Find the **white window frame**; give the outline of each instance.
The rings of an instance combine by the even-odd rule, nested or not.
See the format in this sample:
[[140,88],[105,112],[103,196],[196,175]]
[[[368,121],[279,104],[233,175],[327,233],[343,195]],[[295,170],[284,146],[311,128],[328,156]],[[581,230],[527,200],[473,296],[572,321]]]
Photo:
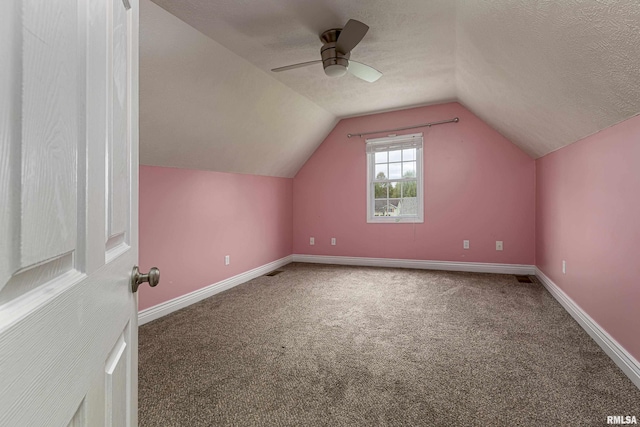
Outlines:
[[[392,136],[382,138],[366,139],[367,163],[367,223],[424,223],[424,217],[423,164],[423,134],[419,133],[406,135]],[[393,146],[397,145],[400,149],[404,143],[418,143],[420,144],[416,148],[416,170],[418,214],[414,216],[375,216],[375,197],[374,193],[375,165],[375,146],[387,145],[391,147],[389,151],[393,151]],[[401,179],[391,181],[402,182]]]

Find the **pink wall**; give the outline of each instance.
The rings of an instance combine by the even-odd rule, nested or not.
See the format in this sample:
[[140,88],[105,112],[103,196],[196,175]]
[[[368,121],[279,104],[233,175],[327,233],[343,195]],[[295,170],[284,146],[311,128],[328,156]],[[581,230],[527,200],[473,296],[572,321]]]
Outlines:
[[[640,115],[582,140],[537,160],[536,258],[538,267],[631,354],[640,361],[640,306],[640,251],[638,247],[640,236]],[[567,274],[562,274],[562,259],[567,261]]]
[[[523,264],[534,264],[535,202],[535,161],[458,103],[450,103],[341,120],[294,178],[293,186],[294,196],[294,253],[388,258]],[[366,222],[366,157],[364,139],[347,138],[346,134],[399,127],[457,117],[461,118],[459,123],[407,131],[402,133],[424,132],[425,223],[416,224],[371,224]],[[504,252],[495,251],[495,240],[504,240]],[[470,250],[463,250],[461,242],[466,239],[470,240]],[[337,237],[337,246],[330,246],[331,237]],[[308,245],[310,236],[315,237],[315,246]]]
[[[155,288],[141,287],[139,293],[139,309],[147,308],[289,255],[292,251],[292,179],[157,167],[140,166],[140,215],[139,219],[140,251],[139,262],[143,272],[156,265],[161,271],[161,283]],[[224,265],[224,255],[231,255],[230,266]]]

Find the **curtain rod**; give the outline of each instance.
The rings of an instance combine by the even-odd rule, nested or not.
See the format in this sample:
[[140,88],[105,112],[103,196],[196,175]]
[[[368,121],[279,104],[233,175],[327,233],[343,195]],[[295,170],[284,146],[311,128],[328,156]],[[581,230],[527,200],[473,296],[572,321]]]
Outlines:
[[447,120],[436,122],[427,123],[418,125],[399,128],[384,130],[354,134],[349,133],[346,137],[350,138],[353,136],[357,136],[361,137],[367,135],[390,132],[406,130],[423,127],[430,127],[434,125],[437,125],[451,123],[455,123],[459,122],[459,118],[455,116],[455,118]]

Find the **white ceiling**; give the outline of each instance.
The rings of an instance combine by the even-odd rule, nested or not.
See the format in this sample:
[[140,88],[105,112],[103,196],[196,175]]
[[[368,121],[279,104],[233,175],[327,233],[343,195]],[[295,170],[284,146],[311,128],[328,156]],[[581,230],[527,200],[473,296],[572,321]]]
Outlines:
[[[215,0],[154,0],[154,2],[255,65],[297,92],[339,117],[358,115],[365,113],[456,100],[455,60],[455,2],[450,0],[408,0],[400,2],[385,0]],[[326,77],[321,64],[274,74],[268,70],[281,66],[320,59],[321,42],[318,37],[324,30],[343,27],[349,19],[358,19],[371,27],[362,42],[352,51],[351,58],[370,65],[384,73],[382,79],[373,84],[362,81],[351,75],[333,79]]]
[[142,164],[273,176],[292,177],[336,124],[335,116],[178,19],[148,0],[142,0],[140,23],[140,160]]
[[640,2],[636,0],[570,0],[548,1],[514,0],[460,0],[457,12],[457,92],[459,100],[476,114],[533,157],[538,157],[640,113]]
[[[219,55],[225,46],[224,58],[200,59],[208,74],[221,85],[239,84],[223,80],[225,75],[236,75],[236,54],[254,65],[252,76],[260,81],[253,89],[265,87],[291,89],[302,100],[286,92],[289,99],[251,107],[258,116],[264,108],[274,108],[269,114],[286,115],[304,105],[309,112],[288,120],[286,126],[300,126],[301,148],[292,164],[298,167],[304,152],[310,154],[321,141],[321,130],[333,124],[331,118],[458,100],[533,157],[538,157],[637,114],[640,110],[640,1],[592,0],[535,1],[527,0],[407,0],[402,2],[385,0],[154,0],[157,4],[217,42],[209,54]],[[372,85],[349,75],[339,78],[326,78],[320,65],[277,73],[270,73],[270,68],[318,59],[321,45],[318,36],[323,30],[342,26],[350,18],[361,20],[372,28],[352,54],[352,58],[373,66],[385,75]],[[152,59],[160,67],[185,59],[194,48],[188,40],[175,35],[167,36],[165,26],[181,27],[168,18],[163,21],[148,16],[153,7],[146,5],[141,13],[141,88],[145,88],[147,78],[158,80],[157,91],[163,87],[159,80],[172,77],[149,65]],[[259,148],[256,155],[248,151],[237,158],[238,165],[264,153]],[[149,93],[141,92],[141,120],[151,112],[143,110]],[[158,106],[154,122],[162,122],[167,114]],[[236,90],[246,95],[241,87],[233,89],[218,87],[232,97]],[[154,93],[154,102],[160,105],[167,95]],[[282,123],[276,121],[271,124],[274,133]],[[213,129],[202,129],[201,139]],[[280,175],[290,177],[293,167]],[[315,129],[304,136],[307,127]],[[205,50],[191,56],[206,55]],[[303,101],[311,101],[317,110]],[[255,170],[253,166],[237,169]],[[241,69],[249,72],[244,62]]]

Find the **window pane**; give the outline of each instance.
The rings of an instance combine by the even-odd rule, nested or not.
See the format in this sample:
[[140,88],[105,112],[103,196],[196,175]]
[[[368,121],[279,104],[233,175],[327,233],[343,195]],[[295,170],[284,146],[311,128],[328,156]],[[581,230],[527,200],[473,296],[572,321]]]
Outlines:
[[384,199],[388,198],[388,184],[386,183],[378,183],[374,184],[374,198],[377,199]]
[[389,166],[389,179],[400,179],[402,176],[401,165],[403,164],[399,163],[390,163]]
[[[418,188],[422,183],[418,181],[418,177],[423,175],[422,149],[416,145],[405,145],[405,136],[398,138],[399,144],[394,146],[395,141],[391,139],[373,148],[369,147],[367,158],[368,174],[371,180],[367,189],[369,203],[367,208],[368,222],[389,222],[393,223],[422,221],[423,205],[423,194],[418,192]],[[389,150],[378,152],[374,150]]]
[[389,165],[385,164],[378,164],[380,165],[375,165],[375,179],[387,179],[388,177],[387,166]]
[[410,181],[412,182],[408,182],[402,183],[401,197],[405,198],[410,197],[408,198],[413,198],[417,197],[417,181]]
[[388,162],[387,158],[388,160],[387,152],[376,152],[375,155],[375,163],[386,163]]
[[399,208],[401,199],[389,199],[388,210],[388,215],[386,216],[396,216],[400,215],[400,211]]
[[414,148],[410,149],[404,149],[403,152],[403,161],[409,161],[416,160],[416,149]]
[[401,197],[400,193],[401,189],[401,185],[396,182],[394,182],[389,184],[389,198],[397,198]]
[[399,215],[410,216],[416,216],[418,213],[418,201],[417,197],[403,197],[399,203],[398,209],[399,211]]
[[395,150],[397,151],[392,151],[388,152],[389,154],[389,162],[398,162],[402,161],[402,150]]
[[374,209],[374,216],[388,216],[387,213],[388,201],[389,200],[386,199],[382,200],[375,200]]
[[412,177],[416,177],[416,162],[414,161],[412,162],[403,162],[403,171],[402,176],[405,178]]

